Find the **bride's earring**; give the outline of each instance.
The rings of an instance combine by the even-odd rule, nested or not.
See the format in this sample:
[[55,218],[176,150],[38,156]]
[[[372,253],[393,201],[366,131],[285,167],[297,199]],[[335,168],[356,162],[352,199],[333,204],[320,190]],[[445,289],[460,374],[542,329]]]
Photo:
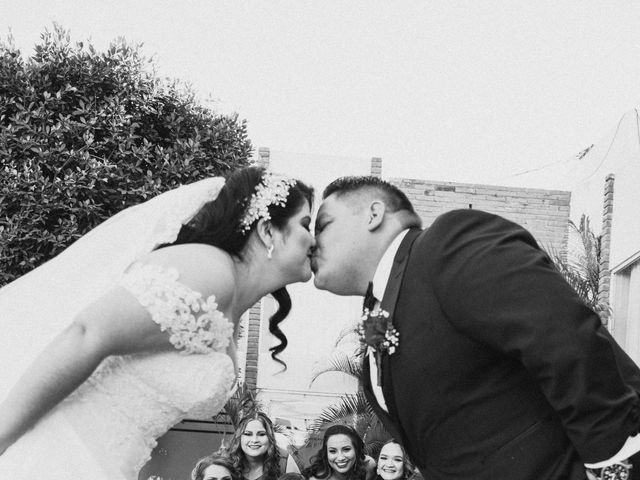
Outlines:
[[272,253],[274,249],[274,245],[272,243],[267,249],[267,257],[268,259],[272,259]]

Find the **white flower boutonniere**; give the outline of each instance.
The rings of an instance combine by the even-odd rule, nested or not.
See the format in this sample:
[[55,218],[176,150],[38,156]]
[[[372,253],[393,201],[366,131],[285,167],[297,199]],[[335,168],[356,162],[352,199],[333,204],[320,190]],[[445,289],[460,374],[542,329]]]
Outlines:
[[378,385],[381,385],[381,374],[380,363],[382,354],[387,353],[392,356],[399,344],[399,333],[394,327],[392,321],[388,312],[381,309],[370,310],[366,307],[363,312],[357,327],[357,331],[361,343],[369,347],[375,352],[378,369]]

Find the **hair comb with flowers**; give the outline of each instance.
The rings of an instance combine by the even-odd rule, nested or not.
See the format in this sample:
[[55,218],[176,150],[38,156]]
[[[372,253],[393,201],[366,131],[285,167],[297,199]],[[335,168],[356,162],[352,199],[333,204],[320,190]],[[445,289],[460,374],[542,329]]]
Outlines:
[[289,189],[296,184],[296,180],[292,178],[270,172],[265,172],[261,181],[256,187],[255,191],[249,199],[248,205],[244,214],[240,222],[240,229],[243,234],[250,230],[252,224],[259,219],[270,220],[270,215],[268,209],[269,205],[275,205],[284,206],[289,193]]

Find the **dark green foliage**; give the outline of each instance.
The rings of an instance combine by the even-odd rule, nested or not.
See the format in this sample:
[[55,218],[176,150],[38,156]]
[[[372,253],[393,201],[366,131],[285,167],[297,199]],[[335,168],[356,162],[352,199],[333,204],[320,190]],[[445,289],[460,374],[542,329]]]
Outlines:
[[246,135],[246,124],[235,116],[220,115],[199,104],[190,88],[176,81],[160,81],[151,69],[151,62],[142,57],[138,46],[131,46],[121,39],[115,42],[104,52],[98,52],[91,45],[71,44],[68,33],[56,25],[53,32],[45,32],[31,57],[25,60],[10,39],[0,45],[0,285],[10,281],[54,256],[93,227],[124,208],[179,185],[207,177],[222,174],[247,164],[252,147]]

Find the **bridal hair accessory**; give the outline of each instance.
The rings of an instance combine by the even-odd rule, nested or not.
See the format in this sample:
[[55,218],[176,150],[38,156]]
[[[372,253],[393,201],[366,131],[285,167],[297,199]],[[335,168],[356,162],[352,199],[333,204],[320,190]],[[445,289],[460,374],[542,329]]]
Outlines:
[[259,219],[270,220],[270,215],[268,209],[269,205],[277,205],[282,206],[286,205],[286,201],[290,188],[296,184],[296,180],[285,176],[274,174],[270,172],[266,172],[263,176],[262,181],[256,187],[256,191],[251,195],[245,212],[240,222],[240,230],[244,235],[249,230],[254,222]]
[[382,354],[387,353],[392,356],[399,344],[399,333],[394,327],[392,321],[388,312],[382,309],[374,309],[364,308],[364,309],[357,327],[357,331],[361,343],[367,346],[375,352],[376,360],[378,367],[378,385],[381,385],[381,369],[380,367]]

